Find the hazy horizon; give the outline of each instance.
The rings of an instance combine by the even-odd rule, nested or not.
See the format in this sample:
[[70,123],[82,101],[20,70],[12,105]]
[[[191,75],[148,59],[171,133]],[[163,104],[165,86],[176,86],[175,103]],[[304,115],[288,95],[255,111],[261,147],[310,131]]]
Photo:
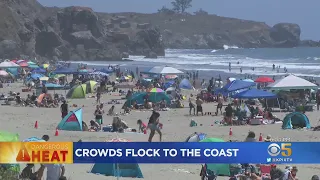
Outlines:
[[[194,0],[192,3],[193,7],[187,10],[190,12],[194,12],[201,8],[211,14],[215,14],[221,16],[264,22],[271,26],[277,23],[286,22],[299,24],[302,32],[301,39],[305,39],[320,40],[320,24],[318,22],[319,13],[318,8],[320,5],[320,1],[314,0],[308,0],[308,2],[304,2],[300,0],[270,0],[266,1],[248,0],[234,1],[236,0]],[[94,11],[111,13],[120,12],[154,13],[163,6],[170,8],[172,0],[163,0],[159,1],[151,0],[116,0],[118,1],[110,0],[66,0],[38,0],[43,6],[55,6],[59,7],[74,6],[84,6],[91,7]]]

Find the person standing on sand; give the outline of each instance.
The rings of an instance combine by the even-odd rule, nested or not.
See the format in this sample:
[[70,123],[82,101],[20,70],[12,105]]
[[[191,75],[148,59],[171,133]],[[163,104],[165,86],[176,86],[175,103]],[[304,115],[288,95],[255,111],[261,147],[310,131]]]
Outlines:
[[223,99],[223,98],[221,94],[218,94],[218,99],[217,97],[218,104],[216,109],[216,113],[214,114],[218,115],[218,113],[219,109],[222,116]]
[[95,121],[100,125],[102,124],[102,110],[100,109],[100,105],[96,105],[96,109],[94,113],[95,117]]
[[67,115],[69,111],[68,110],[68,105],[64,99],[63,102],[60,107],[61,115],[62,119],[63,118]]
[[97,88],[96,97],[96,103],[99,104],[100,104],[101,94],[101,87],[99,87]]
[[190,116],[193,109],[193,115],[195,115],[195,104],[193,103],[194,99],[193,98],[193,94],[191,94],[189,98],[189,114]]
[[200,111],[203,117],[203,110],[202,106],[203,102],[200,98],[201,97],[197,97],[196,102],[197,108],[196,106],[197,110],[197,117],[198,115],[198,114]]
[[153,111],[151,117],[149,118],[148,127],[150,130],[151,131],[149,137],[148,142],[152,142],[153,137],[154,137],[156,131],[157,131],[160,137],[160,143],[162,140],[162,134],[159,127],[159,121],[160,113],[159,113],[154,110]]
[[320,92],[318,92],[316,96],[317,108],[318,112],[319,111],[320,103]]

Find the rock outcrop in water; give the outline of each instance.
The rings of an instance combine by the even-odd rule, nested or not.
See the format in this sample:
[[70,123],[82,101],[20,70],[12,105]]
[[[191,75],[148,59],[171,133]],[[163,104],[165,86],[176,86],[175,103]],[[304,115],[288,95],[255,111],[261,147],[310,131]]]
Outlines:
[[122,58],[128,58],[129,55],[143,55],[149,58],[154,58],[164,55],[164,48],[193,49],[222,49],[225,45],[245,48],[276,47],[318,46],[320,43],[312,41],[300,41],[300,28],[297,24],[281,23],[271,27],[264,23],[217,16],[204,14],[196,15],[155,13],[155,14],[121,13],[112,14],[104,13],[95,13],[92,9],[84,7],[70,7],[64,8],[48,7],[44,7],[35,0],[2,0],[0,3],[0,58],[13,58],[19,56],[39,57],[37,59],[64,60],[118,60]]

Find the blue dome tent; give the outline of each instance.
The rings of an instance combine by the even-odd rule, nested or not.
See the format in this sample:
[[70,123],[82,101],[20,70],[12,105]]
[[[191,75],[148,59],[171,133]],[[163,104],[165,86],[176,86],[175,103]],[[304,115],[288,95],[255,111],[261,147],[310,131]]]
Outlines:
[[179,87],[179,88],[184,89],[190,89],[188,90],[193,89],[193,87],[189,80],[188,79],[184,79],[180,82]]
[[282,129],[289,129],[302,128],[307,127],[305,128],[310,129],[311,127],[310,122],[307,116],[304,114],[300,112],[293,112],[287,115],[286,116],[283,121]]

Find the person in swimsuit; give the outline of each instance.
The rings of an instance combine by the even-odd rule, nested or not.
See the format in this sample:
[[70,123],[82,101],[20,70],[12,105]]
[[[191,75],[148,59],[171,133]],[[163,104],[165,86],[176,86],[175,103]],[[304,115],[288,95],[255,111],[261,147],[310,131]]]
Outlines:
[[102,112],[100,108],[100,105],[98,105],[97,104],[96,109],[94,113],[96,122],[100,125],[102,124]]
[[160,113],[159,113],[155,111],[153,111],[151,117],[149,118],[148,127],[150,130],[151,131],[149,137],[148,142],[152,142],[152,138],[154,137],[156,131],[157,131],[160,137],[160,143],[162,140],[162,134],[158,125],[159,125],[159,121]]

